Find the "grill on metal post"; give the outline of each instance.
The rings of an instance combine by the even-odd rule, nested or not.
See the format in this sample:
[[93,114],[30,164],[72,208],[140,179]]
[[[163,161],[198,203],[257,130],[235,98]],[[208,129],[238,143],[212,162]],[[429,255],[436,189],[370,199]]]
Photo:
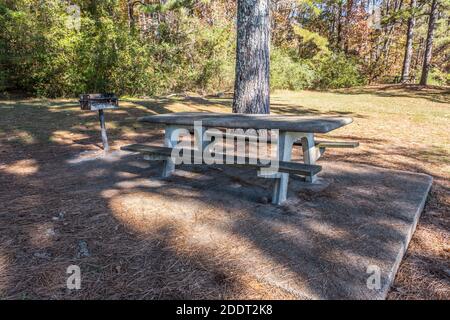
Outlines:
[[110,93],[104,94],[84,94],[80,96],[80,102],[81,110],[98,111],[101,130],[101,135],[103,144],[103,148],[105,152],[109,152],[109,147],[106,130],[105,119],[103,110],[108,109],[116,109],[119,107],[118,102],[118,98],[114,94]]

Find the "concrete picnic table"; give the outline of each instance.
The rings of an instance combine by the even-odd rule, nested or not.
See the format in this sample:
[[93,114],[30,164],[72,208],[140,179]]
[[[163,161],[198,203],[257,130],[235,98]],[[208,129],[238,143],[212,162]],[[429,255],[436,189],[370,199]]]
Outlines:
[[[196,146],[204,147],[204,135],[208,128],[247,129],[255,129],[278,130],[278,160],[283,161],[291,161],[292,149],[295,142],[301,140],[304,164],[314,165],[320,154],[316,147],[314,136],[317,133],[326,133],[352,123],[353,119],[349,117],[307,116],[255,114],[238,114],[195,112],[180,112],[176,113],[153,115],[139,118],[139,122],[165,124],[165,147],[174,148],[178,142],[178,137],[176,133],[180,129],[193,128]],[[289,173],[280,173],[271,177],[276,179],[272,200],[273,204],[279,204],[285,200],[287,196]],[[175,169],[175,163],[169,159],[165,163],[163,176],[169,176]],[[317,175],[313,174],[305,177],[307,181],[314,182]],[[201,120],[202,127],[194,125]]]

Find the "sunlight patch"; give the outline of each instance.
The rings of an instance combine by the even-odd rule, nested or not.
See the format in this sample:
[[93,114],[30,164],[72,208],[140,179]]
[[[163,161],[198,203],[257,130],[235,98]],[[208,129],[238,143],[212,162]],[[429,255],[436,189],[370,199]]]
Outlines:
[[88,139],[89,137],[88,135],[70,132],[70,131],[63,130],[59,130],[54,132],[50,138],[50,141],[55,142],[61,144],[73,144],[75,139],[76,140]]
[[58,238],[57,232],[55,229],[53,224],[48,222],[44,223],[40,223],[33,225],[29,233],[30,242],[34,247],[39,248],[43,248],[48,247],[52,245],[54,240]]
[[24,144],[32,144],[36,142],[36,140],[33,136],[33,135],[28,132],[19,130],[15,130],[5,139],[9,142],[18,142]]
[[4,165],[0,166],[0,170],[2,170],[10,174],[12,174],[20,176],[27,176],[35,174],[38,171],[39,167],[35,159],[27,159],[25,160],[20,160],[13,163],[9,165]]

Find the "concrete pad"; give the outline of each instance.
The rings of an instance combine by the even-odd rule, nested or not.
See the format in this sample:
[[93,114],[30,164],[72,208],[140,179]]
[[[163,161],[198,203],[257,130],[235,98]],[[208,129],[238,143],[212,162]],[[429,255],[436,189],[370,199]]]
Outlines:
[[[385,169],[357,164],[319,162],[324,167],[316,184],[308,184],[299,177],[291,176],[289,188],[288,201],[282,206],[266,204],[272,190],[273,180],[256,177],[256,172],[234,167],[206,167],[184,166],[168,179],[159,178],[162,168],[161,162],[150,162],[148,170],[136,165],[140,157],[126,155],[114,162],[108,161],[104,165],[114,166],[115,175],[103,180],[111,188],[104,193],[127,214],[127,221],[132,219],[141,230],[152,230],[156,222],[167,221],[170,226],[184,231],[173,241],[179,250],[196,253],[234,268],[264,284],[281,289],[299,299],[385,299],[415,228],[432,183],[432,178],[426,175]],[[378,270],[380,278],[380,287],[368,288],[368,278],[376,280]],[[119,220],[122,213],[116,213]]]

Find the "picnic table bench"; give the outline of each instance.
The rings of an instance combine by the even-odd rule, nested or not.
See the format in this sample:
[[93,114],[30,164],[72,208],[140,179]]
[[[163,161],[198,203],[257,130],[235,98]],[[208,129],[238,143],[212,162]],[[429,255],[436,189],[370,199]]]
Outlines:
[[[307,182],[314,182],[321,169],[316,162],[327,148],[337,147],[344,148],[353,148],[358,146],[358,142],[338,142],[316,141],[314,135],[318,133],[323,134],[352,123],[352,118],[346,117],[313,117],[282,115],[240,114],[233,114],[198,112],[180,112],[176,113],[155,115],[139,118],[138,121],[145,123],[161,124],[165,126],[165,146],[153,146],[141,144],[135,144],[121,147],[122,150],[144,154],[148,160],[164,160],[163,178],[169,176],[175,171],[175,162],[172,156],[174,150],[182,152],[186,150],[181,148],[177,150],[181,130],[187,130],[193,134],[195,139],[195,150],[204,150],[209,142],[210,134],[208,130],[212,128],[231,129],[278,130],[278,141],[272,141],[268,138],[268,143],[277,143],[278,172],[260,175],[262,176],[276,179],[272,199],[272,204],[280,204],[286,199],[289,177],[289,173],[304,175]],[[259,168],[268,168],[267,161],[245,157],[242,162],[236,161],[239,156],[233,155],[235,161],[230,164]],[[292,150],[295,145],[301,146],[303,154],[303,163],[291,161]],[[203,158],[191,154],[195,164],[206,164]],[[223,137],[242,138],[239,134],[225,133]],[[227,154],[219,154],[219,157],[227,157]],[[246,134],[244,138],[253,139]],[[201,126],[197,126],[198,122],[201,121]]]

